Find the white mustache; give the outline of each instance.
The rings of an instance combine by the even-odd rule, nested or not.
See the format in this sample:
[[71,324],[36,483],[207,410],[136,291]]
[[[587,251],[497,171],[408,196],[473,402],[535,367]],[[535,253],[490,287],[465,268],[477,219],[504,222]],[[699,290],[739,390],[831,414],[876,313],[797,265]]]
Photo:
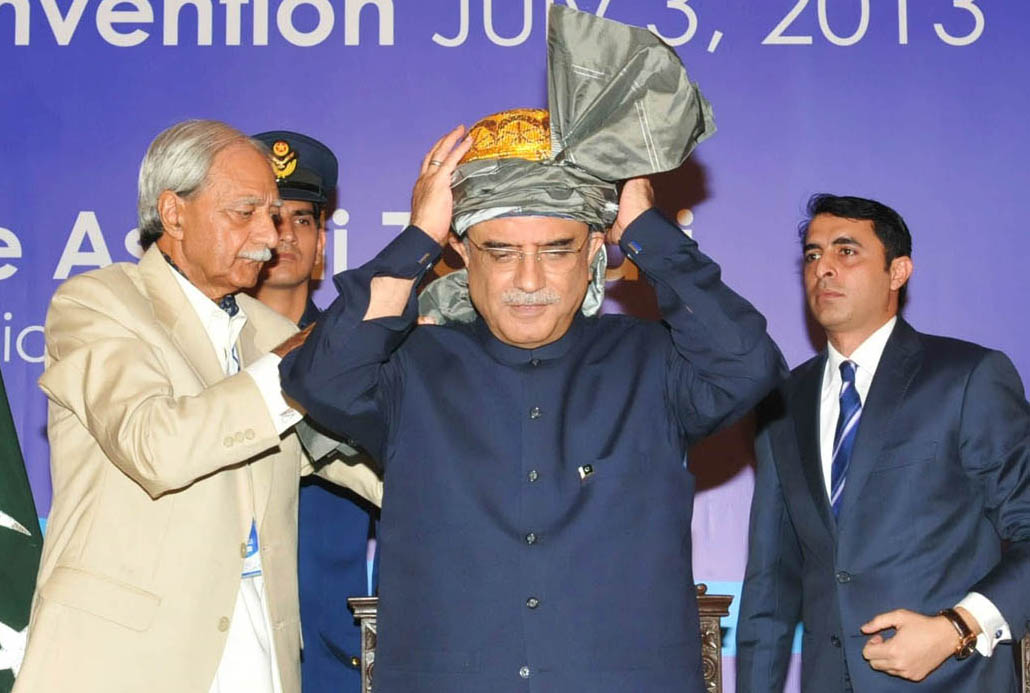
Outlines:
[[547,305],[554,304],[560,301],[560,294],[552,288],[545,288],[538,291],[530,293],[517,289],[510,289],[504,292],[501,297],[502,302],[506,305]]
[[266,262],[272,259],[272,251],[266,247],[259,250],[242,251],[238,253],[238,257],[253,261],[262,262]]

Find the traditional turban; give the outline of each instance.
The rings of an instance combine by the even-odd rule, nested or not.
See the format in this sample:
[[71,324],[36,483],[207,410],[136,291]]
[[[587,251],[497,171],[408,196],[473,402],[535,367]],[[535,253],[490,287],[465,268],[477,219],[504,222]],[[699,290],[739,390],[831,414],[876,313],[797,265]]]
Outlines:
[[[680,166],[696,145],[715,132],[711,108],[696,85],[691,83],[676,52],[648,31],[554,4],[549,11],[548,54],[548,111],[522,109],[496,114],[477,123],[470,132],[474,144],[455,170],[451,183],[454,195],[453,230],[461,236],[474,224],[505,216],[553,216],[583,221],[600,232],[612,225],[618,213],[617,181],[671,170]],[[429,285],[420,298],[420,312],[438,321],[473,321],[475,313],[467,296],[467,275],[458,271]],[[598,311],[603,297],[606,257],[603,250],[593,261],[593,280],[581,310],[590,316]]]

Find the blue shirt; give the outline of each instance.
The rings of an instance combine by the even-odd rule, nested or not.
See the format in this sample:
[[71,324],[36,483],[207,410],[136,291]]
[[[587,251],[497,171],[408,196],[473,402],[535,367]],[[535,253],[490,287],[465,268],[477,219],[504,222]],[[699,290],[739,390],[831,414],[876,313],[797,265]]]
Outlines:
[[688,238],[652,209],[628,227],[620,245],[653,283],[665,322],[656,324],[621,315],[576,319],[563,337],[538,349],[522,349],[499,342],[481,319],[469,324],[412,328],[416,315],[414,294],[403,316],[363,322],[372,276],[419,277],[439,255],[440,247],[417,228],[409,227],[370,263],[335,278],[341,294],[304,345],[281,364],[284,389],[329,428],[361,432],[360,442],[385,464],[385,487],[380,529],[381,562],[376,684],[377,693],[424,691],[601,691],[703,691],[698,622],[691,567],[690,526],[694,481],[685,464],[686,445],[744,414],[776,383],[783,370],[782,358],[766,331],[764,317],[721,282],[719,268]]

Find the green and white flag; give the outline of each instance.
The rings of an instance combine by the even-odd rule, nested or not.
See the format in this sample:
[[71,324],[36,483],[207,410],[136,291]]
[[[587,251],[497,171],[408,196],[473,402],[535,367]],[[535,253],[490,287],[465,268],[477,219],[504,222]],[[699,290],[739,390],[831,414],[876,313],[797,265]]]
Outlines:
[[11,690],[24,653],[26,632],[42,544],[42,536],[3,381],[0,375],[0,693],[7,693]]

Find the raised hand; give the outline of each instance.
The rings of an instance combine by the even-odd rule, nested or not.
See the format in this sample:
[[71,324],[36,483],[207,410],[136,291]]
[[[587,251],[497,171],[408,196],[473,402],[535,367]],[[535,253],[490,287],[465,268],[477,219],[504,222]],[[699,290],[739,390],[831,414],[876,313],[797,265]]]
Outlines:
[[437,141],[423,160],[419,176],[414,186],[411,205],[411,224],[417,226],[442,245],[446,244],[450,228],[453,206],[453,196],[451,190],[451,176],[461,158],[470,148],[472,141],[465,135],[466,131],[464,125],[460,125]]
[[620,197],[618,215],[607,235],[607,242],[617,245],[626,228],[641,214],[654,206],[655,198],[652,185],[647,176],[625,180]]

